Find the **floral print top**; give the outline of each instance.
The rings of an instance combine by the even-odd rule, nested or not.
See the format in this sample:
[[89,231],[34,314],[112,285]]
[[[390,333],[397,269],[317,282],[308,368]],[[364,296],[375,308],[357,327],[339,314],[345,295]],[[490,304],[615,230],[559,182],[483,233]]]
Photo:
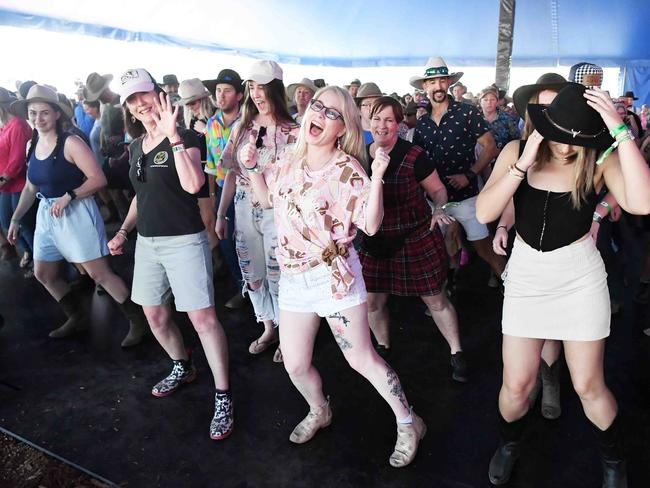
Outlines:
[[333,297],[339,299],[345,296],[355,278],[347,262],[348,248],[356,236],[357,228],[366,231],[366,207],[370,190],[369,179],[361,164],[353,157],[341,151],[321,170],[311,170],[305,158],[298,159],[293,153],[293,148],[286,148],[279,157],[269,184],[269,200],[273,206],[278,239],[276,255],[283,272],[302,272],[324,263],[331,267]]

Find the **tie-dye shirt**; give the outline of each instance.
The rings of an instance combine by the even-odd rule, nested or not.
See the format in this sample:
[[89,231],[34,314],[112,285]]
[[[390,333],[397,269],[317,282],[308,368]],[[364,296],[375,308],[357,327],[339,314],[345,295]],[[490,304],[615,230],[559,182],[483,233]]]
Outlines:
[[332,291],[334,298],[343,298],[355,278],[345,258],[347,249],[356,236],[357,228],[366,231],[366,209],[370,188],[369,180],[363,168],[357,160],[341,151],[322,170],[310,170],[305,159],[297,159],[292,155],[293,147],[285,149],[279,157],[271,178],[267,179],[269,186],[269,199],[273,207],[278,240],[276,255],[283,272],[302,272],[328,261],[332,271]]
[[[221,160],[225,169],[235,171],[236,175],[237,191],[243,191],[248,194],[253,205],[257,206],[259,203],[252,189],[248,172],[241,162],[240,153],[249,141],[252,134],[257,140],[261,127],[254,123],[246,128],[240,128],[238,123],[237,128],[233,130],[232,135],[222,154]],[[300,126],[296,124],[284,124],[277,126],[267,126],[263,132],[263,135],[259,141],[257,163],[266,180],[270,178],[278,156],[285,147],[296,142]],[[243,134],[239,135],[240,130],[243,130]]]
[[229,138],[233,127],[239,118],[239,116],[230,126],[226,127],[223,120],[223,114],[222,110],[218,110],[213,117],[209,118],[206,124],[206,134],[207,160],[210,165],[215,167],[215,169],[208,169],[206,165],[205,172],[215,176],[216,182],[222,188],[227,171],[224,167],[221,161],[221,156]]

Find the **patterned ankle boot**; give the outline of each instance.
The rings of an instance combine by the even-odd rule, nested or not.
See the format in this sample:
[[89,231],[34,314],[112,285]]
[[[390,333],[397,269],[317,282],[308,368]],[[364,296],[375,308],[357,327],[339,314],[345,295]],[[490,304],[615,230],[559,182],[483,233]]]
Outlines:
[[217,391],[215,395],[215,411],[210,426],[210,437],[214,440],[221,440],[230,436],[234,428],[233,403],[230,391],[221,392]]

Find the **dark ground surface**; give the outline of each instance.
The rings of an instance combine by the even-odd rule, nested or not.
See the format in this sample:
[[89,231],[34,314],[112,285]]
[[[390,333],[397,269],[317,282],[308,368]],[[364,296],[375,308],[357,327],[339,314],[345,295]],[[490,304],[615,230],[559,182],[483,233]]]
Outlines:
[[[307,412],[307,406],[295,390],[282,366],[271,362],[272,351],[255,358],[247,353],[248,344],[262,331],[253,321],[251,310],[229,311],[222,305],[236,290],[227,280],[217,280],[217,311],[230,341],[232,387],[236,412],[236,429],[229,440],[212,442],[207,434],[213,407],[213,383],[197,337],[186,318],[178,316],[187,344],[194,348],[199,379],[170,397],[159,399],[150,394],[151,387],[170,371],[170,363],[161,348],[151,339],[129,351],[118,346],[128,327],[109,297],[87,292],[92,321],[91,330],[68,340],[49,340],[47,333],[64,320],[51,296],[34,280],[23,280],[15,263],[0,265],[0,310],[8,321],[0,333],[0,426],[123,487],[429,487],[452,488],[488,487],[487,465],[497,443],[496,400],[501,378],[500,293],[483,285],[489,277],[484,265],[475,261],[461,272],[456,300],[465,352],[471,368],[471,382],[462,386],[451,381],[448,347],[418,299],[396,299],[391,301],[393,352],[390,363],[399,374],[410,402],[429,426],[414,464],[398,471],[387,464],[395,442],[395,422],[388,407],[365,380],[348,367],[327,328],[323,325],[313,357],[332,402],[333,423],[307,444],[298,447],[287,441],[291,431]],[[563,413],[558,421],[543,420],[537,404],[526,447],[508,487],[599,488],[601,471],[594,440],[564,366],[562,379]],[[646,309],[631,302],[633,280],[622,313],[613,320],[605,362],[607,381],[619,401],[628,431],[626,447],[631,488],[650,487],[650,339],[640,332],[649,324]],[[129,279],[131,268],[128,256],[113,259],[114,268]],[[5,456],[0,459],[1,472],[17,469]]]

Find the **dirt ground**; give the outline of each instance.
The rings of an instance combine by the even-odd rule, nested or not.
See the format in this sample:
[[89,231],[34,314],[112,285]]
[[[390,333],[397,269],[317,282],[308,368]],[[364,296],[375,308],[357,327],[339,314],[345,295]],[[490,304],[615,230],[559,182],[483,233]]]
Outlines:
[[0,432],[0,488],[111,488],[110,485],[105,484],[74,468],[10,436]]

